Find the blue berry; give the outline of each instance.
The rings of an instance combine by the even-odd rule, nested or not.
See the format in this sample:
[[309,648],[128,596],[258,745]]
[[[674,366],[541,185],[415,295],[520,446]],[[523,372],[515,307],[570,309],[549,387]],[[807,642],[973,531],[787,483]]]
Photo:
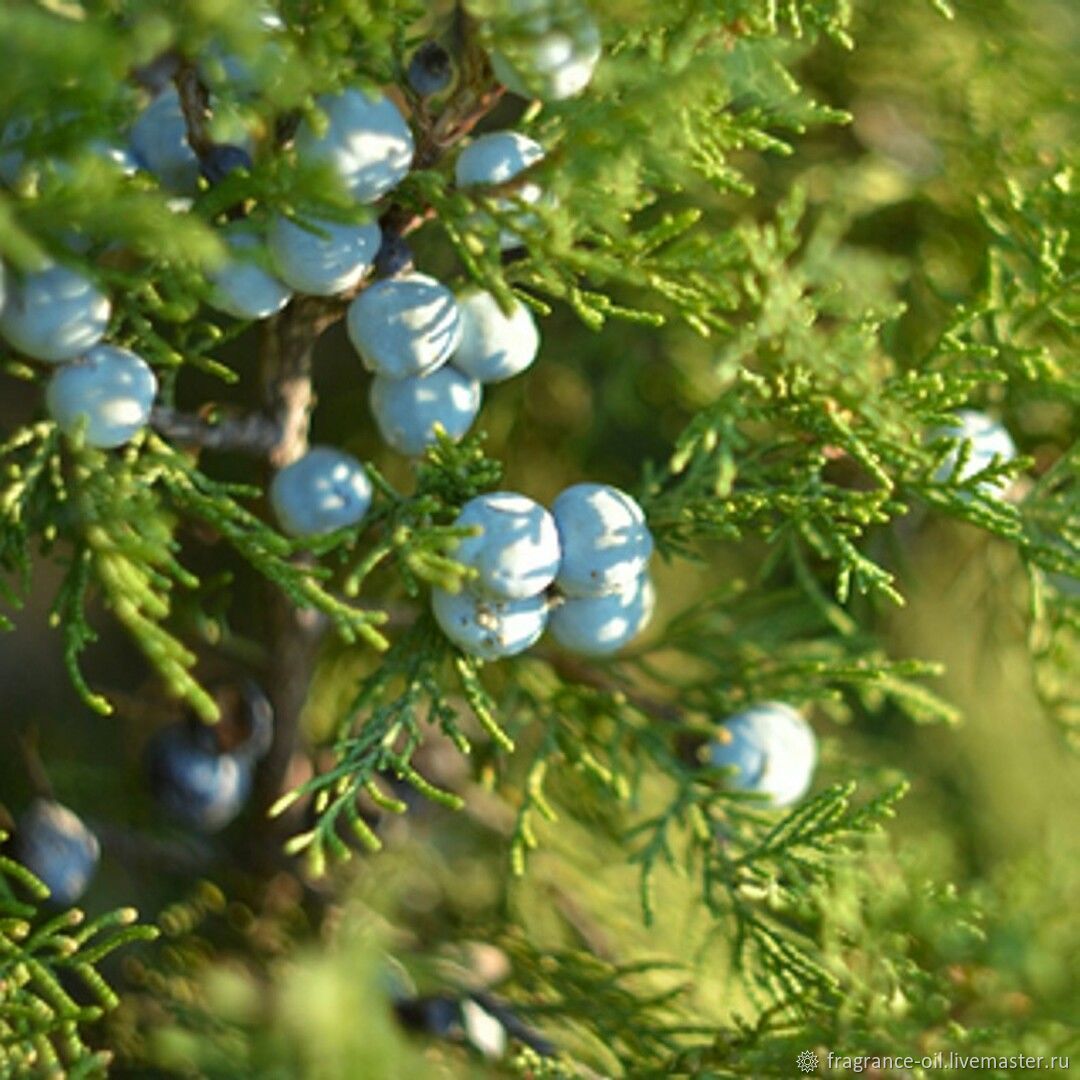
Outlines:
[[360,90],[348,89],[340,93],[320,98],[317,103],[327,116],[328,125],[323,136],[316,135],[305,121],[301,124],[295,142],[299,157],[328,164],[354,198],[361,203],[371,203],[398,185],[410,169],[414,150],[413,136],[405,120],[393,102],[386,96],[370,97]]
[[253,161],[251,155],[245,148],[229,143],[213,144],[199,164],[203,176],[212,184],[218,184],[234,171],[243,170],[250,172],[253,168]]
[[[503,131],[486,134],[476,139],[461,152],[455,166],[456,183],[460,186],[505,184],[544,157],[541,145],[526,136],[514,131]],[[531,204],[542,199],[542,190],[536,183],[526,182],[519,185],[514,192],[514,199]],[[520,246],[523,241],[513,229],[502,229],[499,238],[500,248],[505,251]],[[515,208],[510,199],[497,199],[496,204],[501,210],[508,211]],[[515,219],[526,225],[535,223],[535,215],[521,213]]]
[[[23,146],[32,134],[35,122],[28,117],[22,116],[10,120],[0,135],[0,179],[11,186],[19,180],[26,161],[26,153]],[[127,148],[115,144],[103,138],[92,138],[82,146],[69,145],[64,148],[69,150],[68,157],[74,157],[82,153],[89,153],[115,166],[126,175],[133,175],[140,167],[134,156]],[[42,125],[48,130],[73,123],[80,124],[85,119],[75,110],[63,110],[58,114],[51,114],[50,119]],[[58,175],[65,177],[71,174],[70,161],[51,157],[34,162],[54,169]]]
[[543,148],[534,140],[518,132],[508,130],[485,134],[478,137],[462,150],[457,159],[455,167],[455,179],[459,187],[507,184],[525,170],[544,158]]
[[[936,437],[947,437],[970,444],[970,450],[963,468],[956,479],[966,480],[990,466],[995,457],[1001,462],[1009,462],[1017,456],[1016,447],[1007,429],[999,422],[983,413],[973,410],[960,410],[955,415],[955,423],[934,433]],[[935,475],[937,481],[944,482],[952,478],[959,456],[959,448],[950,452]],[[988,480],[979,484],[979,491],[988,496],[1002,497],[1009,488],[1011,481],[1004,479],[996,481]]]
[[20,281],[10,281],[7,297],[0,315],[0,332],[14,348],[32,358],[50,362],[60,362],[73,359],[98,343],[106,330],[111,312],[110,301],[93,283],[78,273],[63,266],[54,265],[46,269],[28,274]]
[[200,166],[198,158],[188,141],[186,124],[178,92],[174,86],[169,86],[155,97],[136,119],[130,131],[130,144],[136,158],[149,171],[155,174],[167,190],[182,194],[192,194],[197,191]]
[[722,735],[709,744],[709,758],[714,766],[732,767],[735,771],[728,782],[737,790],[757,793],[767,797],[770,806],[777,808],[786,807],[801,799],[810,786],[817,759],[816,740],[813,731],[800,713],[783,703],[767,702],[747,709],[724,721]]
[[347,312],[347,332],[368,370],[392,379],[399,379],[433,372],[447,361],[459,343],[461,331],[460,316],[453,293],[434,279],[416,272],[373,283],[353,300]]
[[449,54],[441,45],[434,41],[427,41],[418,48],[411,58],[407,70],[407,76],[410,86],[418,94],[424,97],[440,93],[449,86],[453,78],[453,65]]
[[226,88],[232,96],[246,99],[261,97],[263,84],[275,77],[279,77],[288,62],[288,56],[284,50],[280,32],[286,29],[284,21],[275,12],[251,10],[255,5],[249,5],[249,13],[252,17],[248,32],[255,45],[242,56],[230,52],[220,40],[211,40],[203,49],[200,70],[204,80],[215,89]]
[[469,289],[457,296],[462,326],[461,341],[453,358],[453,365],[483,383],[497,383],[521,373],[533,363],[539,348],[540,338],[533,315],[524,304],[515,300],[510,315],[504,314],[493,294],[477,289]]
[[432,592],[432,610],[438,624],[449,639],[465,652],[489,660],[515,655],[527,649],[541,637],[547,621],[547,600],[542,594],[517,600],[495,601],[479,597],[467,589],[455,594],[436,587]]
[[214,729],[199,723],[180,722],[160,729],[148,744],[146,754],[147,768],[153,792],[165,811],[172,817],[202,832],[213,832],[225,827],[240,813],[251,792],[253,776],[253,761],[250,756],[218,750]]
[[492,68],[497,79],[510,91],[524,97],[537,97],[546,101],[564,100],[582,92],[589,83],[601,54],[601,43],[598,29],[591,19],[579,24],[571,33],[556,28],[540,32],[531,40],[516,46],[512,53],[498,50],[491,55]]
[[640,506],[629,495],[612,486],[585,482],[566,489],[555,499],[552,509],[562,544],[563,560],[555,583],[569,597],[597,597],[628,588],[644,571],[653,551],[653,541]]
[[330,296],[352,289],[371,268],[381,243],[381,233],[377,223],[345,224],[319,219],[308,219],[309,228],[280,216],[272,221],[268,234],[268,242],[275,266],[281,279],[298,292],[311,295]]
[[630,643],[649,623],[655,606],[655,590],[647,573],[619,591],[598,597],[569,597],[552,611],[549,620],[549,630],[557,642],[569,651],[588,656],[606,656],[614,653]]
[[252,234],[234,229],[227,230],[226,241],[234,256],[220,269],[210,274],[209,278],[212,288],[209,301],[212,306],[239,319],[251,320],[267,318],[281,310],[293,295],[287,286],[252,260],[244,257],[244,253],[258,250],[261,246],[260,240]]
[[80,429],[87,445],[104,449],[114,448],[129,442],[147,423],[157,391],[157,380],[152,370],[141,357],[126,349],[108,345],[100,345],[88,351],[85,356],[58,369],[49,382],[46,394],[46,403],[49,414],[66,434],[73,435]]
[[259,684],[250,678],[242,679],[239,685],[239,692],[242,709],[242,729],[243,741],[233,750],[236,755],[254,760],[264,757],[272,745],[274,731],[274,712],[271,702]]
[[463,437],[471,426],[480,408],[482,392],[480,384],[449,365],[445,365],[430,374],[402,379],[390,379],[378,374],[372,381],[369,396],[372,413],[384,441],[398,452],[411,456],[419,456],[435,441],[434,426],[439,423],[450,438],[456,441]]
[[330,447],[317,446],[309,449],[305,455],[279,471],[275,476],[270,487],[270,500],[284,531],[295,536],[311,536],[329,532],[358,523],[366,514],[372,500],[372,485],[362,465],[352,456]]
[[551,584],[559,568],[560,550],[558,533],[553,519],[546,509],[525,496],[510,492],[498,492],[478,496],[466,503],[454,524],[463,527],[480,527],[480,535],[463,537],[453,555],[457,561],[476,570],[479,576],[469,584],[476,592],[497,599],[520,599],[540,594]]
[[439,995],[420,998],[402,1003],[399,1007],[401,1014],[407,1023],[420,1029],[425,1033],[439,1038],[458,1039],[463,1037],[463,1025],[460,1001],[447,995]]
[[[134,121],[129,136],[129,144],[136,160],[147,170],[157,176],[164,188],[179,195],[192,196],[198,192],[203,165],[188,141],[187,128],[178,91],[171,85],[159,93]],[[247,155],[244,165],[250,168],[250,137],[237,113],[216,107],[210,126],[210,135],[218,140],[219,145],[229,146],[227,154],[238,164],[237,151]]]
[[53,800],[39,798],[34,800],[19,818],[16,830],[16,851],[18,860],[48,887],[52,904],[65,907],[74,904],[84,893],[96,869],[100,856],[100,845],[97,838],[73,811]]

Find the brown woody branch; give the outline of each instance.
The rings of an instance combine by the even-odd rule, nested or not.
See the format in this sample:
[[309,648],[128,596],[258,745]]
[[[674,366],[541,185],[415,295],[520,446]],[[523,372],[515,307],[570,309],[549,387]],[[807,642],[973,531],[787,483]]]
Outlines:
[[[273,469],[281,469],[301,457],[307,450],[311,411],[316,403],[311,379],[314,346],[323,332],[342,318],[353,295],[368,284],[364,281],[353,293],[330,298],[297,296],[280,314],[264,322],[260,347],[263,410],[247,417],[215,418],[189,415],[165,408],[155,409],[152,422],[157,430],[176,441],[209,449],[235,450],[263,456]],[[268,634],[270,649],[267,690],[276,712],[272,746],[260,765],[255,798],[256,810],[266,811],[288,784],[288,775],[298,747],[301,710],[305,702],[325,620],[312,611],[295,607],[276,587],[271,590]],[[419,131],[414,168],[430,168],[495,106],[502,94],[502,87],[479,93],[466,84],[459,98],[433,119],[422,108],[413,112]],[[214,146],[208,130],[210,115],[209,95],[193,64],[181,57],[172,71],[192,148],[201,160]],[[380,220],[385,234],[407,235],[426,221],[432,212],[417,213],[392,204]]]
[[260,413],[251,413],[240,416],[213,417],[187,413],[164,406],[154,406],[149,422],[153,428],[175,444],[220,451],[235,451],[266,458],[281,439],[279,428],[270,417]]

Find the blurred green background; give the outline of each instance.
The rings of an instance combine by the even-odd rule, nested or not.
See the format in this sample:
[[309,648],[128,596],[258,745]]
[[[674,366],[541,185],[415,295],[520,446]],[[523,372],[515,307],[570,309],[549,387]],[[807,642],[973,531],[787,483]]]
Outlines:
[[[389,852],[343,873],[342,899],[324,895],[341,935],[328,953],[313,929],[325,912],[303,907],[285,875],[265,889],[212,872],[234,897],[226,902],[153,845],[189,842],[160,823],[143,787],[138,760],[147,735],[168,715],[138,656],[106,618],[86,668],[93,682],[122,693],[120,714],[107,720],[89,715],[66,684],[58,636],[46,626],[52,571],[42,565],[35,600],[0,644],[0,800],[15,813],[31,795],[20,739],[31,733],[58,796],[90,820],[112,822],[101,873],[85,903],[91,911],[133,902],[151,919],[164,910],[172,955],[121,962],[121,985],[138,988],[110,1030],[131,1075],[148,1075],[145,1059],[212,1075],[272,1075],[270,1061],[293,1060],[278,1075],[393,1077],[486,1071],[453,1051],[403,1044],[379,991],[378,951],[417,958],[434,942],[456,941],[436,965],[416,960],[412,976],[430,986],[475,967],[475,944],[510,911],[520,919],[533,950],[584,942],[612,959],[667,958],[689,965],[692,1009],[702,1023],[726,1021],[749,1006],[727,978],[725,945],[692,902],[693,887],[673,874],[660,878],[657,925],[642,927],[633,868],[625,865],[612,822],[569,783],[556,784],[564,817],[540,830],[541,848],[522,881],[506,881],[507,808],[480,781],[457,777],[473,808],[462,816],[427,807],[394,830]],[[1028,579],[1013,550],[973,529],[915,511],[887,536],[876,536],[908,605],[872,614],[887,653],[942,661],[948,670],[934,688],[963,711],[959,727],[924,727],[885,712],[870,722],[819,711],[812,718],[823,745],[819,784],[856,775],[873,784],[903,773],[913,785],[888,836],[866,859],[883,877],[878,899],[916,919],[921,908],[906,881],[956,882],[986,909],[985,936],[977,942],[951,925],[920,927],[922,960],[955,973],[967,1004],[962,1022],[1068,1029],[1080,1018],[1080,765],[1039,705],[1027,641]],[[693,189],[718,233],[747,215],[763,221],[796,182],[808,191],[807,232],[842,238],[844,256],[825,266],[823,282],[869,306],[907,305],[885,334],[895,364],[917,364],[947,315],[978,287],[987,235],[975,212],[978,193],[999,186],[1002,167],[1048,167],[1075,143],[1079,6],[1072,2],[966,1],[947,22],[929,3],[858,4],[852,53],[830,43],[793,47],[798,72],[820,101],[853,113],[851,125],[808,132],[788,158],[748,153],[738,163],[759,188],[752,202]],[[703,340],[676,324],[657,330],[613,322],[594,334],[563,308],[542,322],[542,358],[529,376],[489,390],[481,418],[490,453],[506,463],[505,485],[547,502],[562,487],[587,476],[634,488],[643,460],[662,461],[688,417],[715,391],[713,363],[724,342]],[[367,382],[339,326],[319,344],[314,441],[337,442],[407,484],[408,467],[381,448],[366,409]],[[711,547],[706,565],[660,565],[658,627],[698,596],[703,583],[753,578],[765,554],[760,544]],[[1022,451],[1043,462],[1075,432],[1075,409],[1005,396],[995,400]],[[235,589],[226,652],[242,661],[263,620],[262,593],[241,574]],[[323,729],[357,668],[346,656],[326,657],[308,716],[314,730]],[[417,237],[418,265],[448,278],[457,272],[436,227]],[[220,550],[192,545],[192,568],[207,575],[206,597],[216,603],[215,575],[234,568]],[[0,427],[26,415],[34,388],[0,402]],[[181,391],[190,405],[225,396],[218,385],[193,378]],[[227,356],[242,373],[254,369],[253,341],[240,339]],[[550,1033],[603,1055],[572,1022],[557,1021]],[[214,845],[243,847],[243,820]],[[508,102],[489,124],[512,124],[520,108]],[[215,461],[215,475],[236,474],[241,462]]]

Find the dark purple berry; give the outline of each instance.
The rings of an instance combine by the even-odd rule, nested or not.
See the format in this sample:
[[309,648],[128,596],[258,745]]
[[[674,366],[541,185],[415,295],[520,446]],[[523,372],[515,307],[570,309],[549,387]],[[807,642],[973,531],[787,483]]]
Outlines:
[[172,724],[158,731],[147,746],[146,759],[147,772],[154,795],[169,816],[201,832],[214,832],[224,827],[240,813],[250,793],[253,779],[253,762],[243,754],[219,750],[215,731],[203,724],[196,721]]
[[396,232],[391,229],[383,231],[381,245],[375,259],[375,270],[378,277],[390,277],[408,271],[413,267],[414,259],[413,253],[407,242]]
[[253,167],[253,161],[250,154],[241,146],[226,144],[215,144],[201,159],[200,166],[202,173],[211,184],[221,183],[229,174],[239,169],[250,171]]
[[396,1003],[397,1016],[407,1028],[442,1038],[461,1039],[463,1035],[463,1027],[460,1002],[447,994],[435,995],[401,1000]]
[[15,843],[16,857],[49,888],[51,904],[64,907],[74,904],[84,893],[97,866],[100,854],[100,846],[97,838],[71,810],[51,799],[39,798],[33,801],[19,819],[16,829]]
[[428,41],[419,47],[410,60],[407,71],[407,77],[410,85],[416,93],[424,97],[443,92],[450,84],[453,77],[453,66],[449,53],[435,41]]

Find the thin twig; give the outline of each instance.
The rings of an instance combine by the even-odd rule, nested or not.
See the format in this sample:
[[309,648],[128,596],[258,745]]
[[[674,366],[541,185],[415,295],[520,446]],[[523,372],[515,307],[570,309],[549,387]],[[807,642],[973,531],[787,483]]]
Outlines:
[[[299,459],[308,449],[310,418],[315,401],[312,379],[312,359],[316,342],[323,332],[342,318],[352,297],[369,283],[369,278],[348,294],[330,298],[296,297],[280,314],[264,322],[260,351],[263,411],[244,418],[205,419],[162,408],[154,411],[153,425],[175,441],[210,449],[231,449],[264,456],[273,469],[280,469]],[[312,611],[297,608],[275,588],[270,596],[268,692],[276,712],[272,746],[260,765],[255,796],[256,809],[266,809],[280,796],[298,745],[301,712],[306,698],[325,621]],[[413,116],[420,129],[414,168],[430,168],[495,106],[502,94],[502,87],[478,92],[466,84],[459,98],[433,120],[425,113]],[[191,147],[201,159],[214,148],[209,134],[210,98],[194,64],[181,57],[172,73],[179,95]],[[419,227],[431,214],[390,205],[380,223],[384,232],[403,236]]]
[[196,66],[189,59],[181,58],[173,74],[187,131],[187,141],[201,162],[213,149],[214,141],[209,133],[209,122],[211,115],[209,92],[202,79]]
[[151,413],[150,424],[158,432],[176,444],[220,451],[235,451],[265,458],[280,441],[280,430],[271,418],[261,413],[253,412],[242,415],[216,418],[186,413],[164,406],[156,406]]

